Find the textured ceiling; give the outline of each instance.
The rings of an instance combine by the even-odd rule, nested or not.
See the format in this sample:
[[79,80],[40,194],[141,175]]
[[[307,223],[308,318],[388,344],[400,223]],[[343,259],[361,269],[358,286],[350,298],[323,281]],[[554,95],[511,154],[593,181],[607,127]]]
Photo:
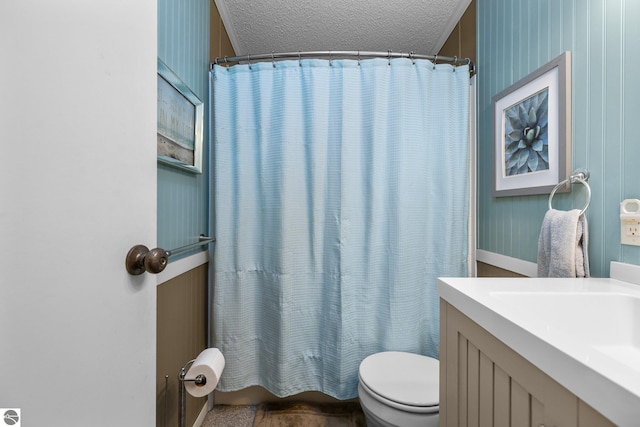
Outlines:
[[283,52],[330,50],[414,52],[420,54],[436,54],[442,46],[472,0],[214,0],[217,6],[235,51],[238,55]]

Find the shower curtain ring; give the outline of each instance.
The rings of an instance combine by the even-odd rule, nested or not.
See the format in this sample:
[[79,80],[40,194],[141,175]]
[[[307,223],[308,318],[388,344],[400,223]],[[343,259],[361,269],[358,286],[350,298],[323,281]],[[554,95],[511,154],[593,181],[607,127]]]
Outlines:
[[333,52],[329,51],[329,65],[332,66],[333,66],[332,61],[332,53]]
[[272,60],[272,64],[273,68],[276,68],[274,54],[273,50],[271,53]]
[[391,63],[390,65],[391,61],[391,55],[392,51],[390,50],[388,50],[388,64],[390,67]]
[[409,57],[411,60],[413,65],[415,65],[415,57],[414,53],[416,52],[412,51],[409,53]]
[[301,58],[301,53],[302,52],[298,51],[299,65],[301,67],[302,67]]
[[433,61],[433,70],[437,69],[436,68],[436,66],[438,55],[436,54]]
[[455,74],[456,70],[456,66],[457,60],[458,62],[457,56],[454,56],[453,65],[453,71]]
[[358,49],[357,56],[357,62],[358,66],[362,65],[360,63],[360,52]]
[[252,68],[251,60],[250,58],[250,54],[247,54],[247,56],[248,66],[251,71]]

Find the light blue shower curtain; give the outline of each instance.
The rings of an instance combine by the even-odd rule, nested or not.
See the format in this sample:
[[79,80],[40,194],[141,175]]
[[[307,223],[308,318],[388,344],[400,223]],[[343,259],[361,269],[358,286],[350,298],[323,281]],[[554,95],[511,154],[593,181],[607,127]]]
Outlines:
[[439,340],[439,308],[436,287],[437,276],[467,276],[469,150],[468,146],[469,68],[409,59],[313,60],[256,63],[231,67],[214,66],[212,74],[215,175],[215,233],[213,312],[214,344],[224,353],[227,363],[218,389],[228,392],[259,384],[280,397],[315,389],[342,400],[357,396],[358,365],[367,355],[386,350],[407,351],[437,357]]

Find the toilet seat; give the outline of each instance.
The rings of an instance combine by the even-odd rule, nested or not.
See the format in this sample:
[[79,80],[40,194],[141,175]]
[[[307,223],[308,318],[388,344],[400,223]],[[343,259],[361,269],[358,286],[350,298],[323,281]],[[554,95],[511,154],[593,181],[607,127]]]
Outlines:
[[405,411],[417,413],[427,413],[439,411],[439,361],[429,357],[411,353],[390,351],[371,355],[364,359],[360,365],[359,372],[359,379],[364,389],[374,398],[392,407]]

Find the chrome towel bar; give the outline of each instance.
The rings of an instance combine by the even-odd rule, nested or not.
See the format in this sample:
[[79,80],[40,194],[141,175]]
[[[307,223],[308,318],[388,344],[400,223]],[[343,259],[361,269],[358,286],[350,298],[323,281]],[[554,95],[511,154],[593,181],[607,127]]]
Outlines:
[[591,199],[591,190],[590,186],[588,182],[590,175],[589,171],[585,169],[577,169],[566,179],[562,181],[555,186],[551,192],[549,196],[548,205],[549,210],[553,209],[552,208],[552,200],[557,190],[563,187],[568,186],[574,183],[578,182],[584,185],[587,192],[587,197],[585,205],[580,212],[580,215],[584,214],[589,206]]
[[161,248],[156,248],[149,250],[145,245],[137,245],[131,248],[127,254],[125,261],[125,266],[128,273],[132,275],[138,275],[142,274],[146,271],[155,274],[159,273],[164,270],[168,263],[169,257],[198,247],[204,245],[215,242],[215,238],[200,235],[198,242],[187,245],[168,251]]

